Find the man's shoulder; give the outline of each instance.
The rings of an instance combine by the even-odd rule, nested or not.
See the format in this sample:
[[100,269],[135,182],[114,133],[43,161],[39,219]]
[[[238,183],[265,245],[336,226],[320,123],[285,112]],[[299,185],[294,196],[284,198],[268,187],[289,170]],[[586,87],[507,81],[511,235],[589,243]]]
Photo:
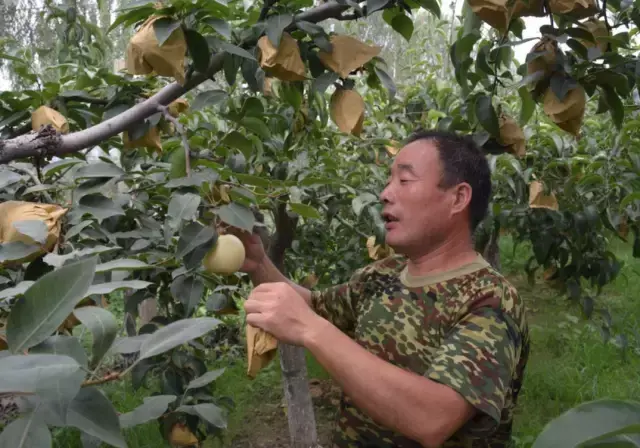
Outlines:
[[372,277],[371,276],[376,274],[386,276],[398,276],[408,261],[404,256],[395,254],[378,260],[376,260],[356,270],[351,280],[364,281]]

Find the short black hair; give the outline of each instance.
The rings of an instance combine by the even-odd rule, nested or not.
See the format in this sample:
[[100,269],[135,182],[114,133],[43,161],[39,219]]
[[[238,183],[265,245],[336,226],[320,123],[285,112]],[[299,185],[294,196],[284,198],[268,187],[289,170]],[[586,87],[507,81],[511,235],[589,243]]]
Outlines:
[[470,225],[472,233],[486,216],[492,192],[491,173],[489,164],[484,153],[471,137],[451,132],[435,130],[418,130],[407,138],[405,145],[420,140],[434,141],[438,151],[443,168],[442,178],[439,185],[442,188],[449,188],[461,182],[466,182],[471,186],[472,196],[469,206]]

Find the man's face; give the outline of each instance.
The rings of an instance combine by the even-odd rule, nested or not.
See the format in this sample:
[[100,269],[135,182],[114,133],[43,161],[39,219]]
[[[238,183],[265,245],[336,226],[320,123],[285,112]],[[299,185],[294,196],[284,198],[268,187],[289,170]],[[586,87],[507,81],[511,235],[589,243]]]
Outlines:
[[461,186],[455,186],[449,189],[443,189],[438,186],[441,180],[442,168],[435,142],[422,140],[413,142],[404,147],[397,155],[392,166],[388,184],[379,196],[383,204],[382,216],[385,221],[386,235],[386,243],[398,252],[410,255],[427,251],[443,241],[454,229],[453,224],[459,224],[461,212],[467,201],[460,197]]

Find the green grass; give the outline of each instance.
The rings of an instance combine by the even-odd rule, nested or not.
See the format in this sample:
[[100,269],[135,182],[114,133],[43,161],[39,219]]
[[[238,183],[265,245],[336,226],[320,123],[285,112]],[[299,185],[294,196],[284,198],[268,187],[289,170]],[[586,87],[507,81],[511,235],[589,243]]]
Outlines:
[[[614,242],[612,249],[625,263],[620,278],[605,288],[603,295],[596,300],[597,305],[604,304],[610,309],[617,330],[624,329],[631,336],[625,357],[613,340],[605,344],[595,322],[585,320],[578,309],[568,307],[566,300],[539,280],[531,287],[522,273],[522,267],[530,253],[527,247],[518,248],[514,254],[511,239],[503,238],[501,242],[502,270],[517,287],[526,302],[531,326],[532,351],[519,401],[514,430],[515,447],[528,448],[547,422],[581,402],[601,398],[618,398],[640,400],[640,357],[636,351],[639,342],[633,338],[633,330],[640,327],[640,301],[636,300],[636,291],[640,291],[640,260],[632,259],[629,246]],[[242,358],[225,367],[227,372],[215,382],[216,394],[230,396],[237,406],[230,416],[223,444],[208,442],[205,447],[213,448],[250,446],[247,440],[264,444],[255,446],[277,446],[263,443],[268,437],[278,435],[286,441],[286,413],[281,405],[283,397],[280,366],[278,357],[253,380],[246,378],[246,361]],[[141,404],[147,390],[133,391],[128,382],[107,385],[104,389],[120,413],[129,411]],[[155,423],[149,423],[125,432],[128,444],[131,448],[169,447],[162,439]],[[309,378],[327,379],[328,375],[311,355],[306,355]],[[58,439],[56,445],[62,447],[80,447],[79,436],[65,430]],[[316,412],[319,427],[331,424],[331,412],[321,410]],[[221,367],[220,363],[212,363],[211,367]],[[276,429],[266,430],[270,425]]]

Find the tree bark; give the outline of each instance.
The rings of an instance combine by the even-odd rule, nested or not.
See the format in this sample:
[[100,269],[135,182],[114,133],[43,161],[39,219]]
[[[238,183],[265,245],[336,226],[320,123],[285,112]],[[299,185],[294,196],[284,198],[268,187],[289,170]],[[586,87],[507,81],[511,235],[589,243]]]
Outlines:
[[[291,448],[318,448],[318,441],[314,410],[308,384],[308,378],[304,348],[287,344],[278,343],[284,393],[288,409],[287,413]],[[284,261],[286,250],[290,248],[294,238],[298,220],[289,216],[286,209],[286,201],[282,200],[277,206],[275,214],[276,231],[269,244],[269,257],[277,268],[286,276]]]
[[500,254],[499,247],[499,230],[493,230],[487,243],[483,249],[483,256],[491,265],[496,271],[500,272],[501,270]]

